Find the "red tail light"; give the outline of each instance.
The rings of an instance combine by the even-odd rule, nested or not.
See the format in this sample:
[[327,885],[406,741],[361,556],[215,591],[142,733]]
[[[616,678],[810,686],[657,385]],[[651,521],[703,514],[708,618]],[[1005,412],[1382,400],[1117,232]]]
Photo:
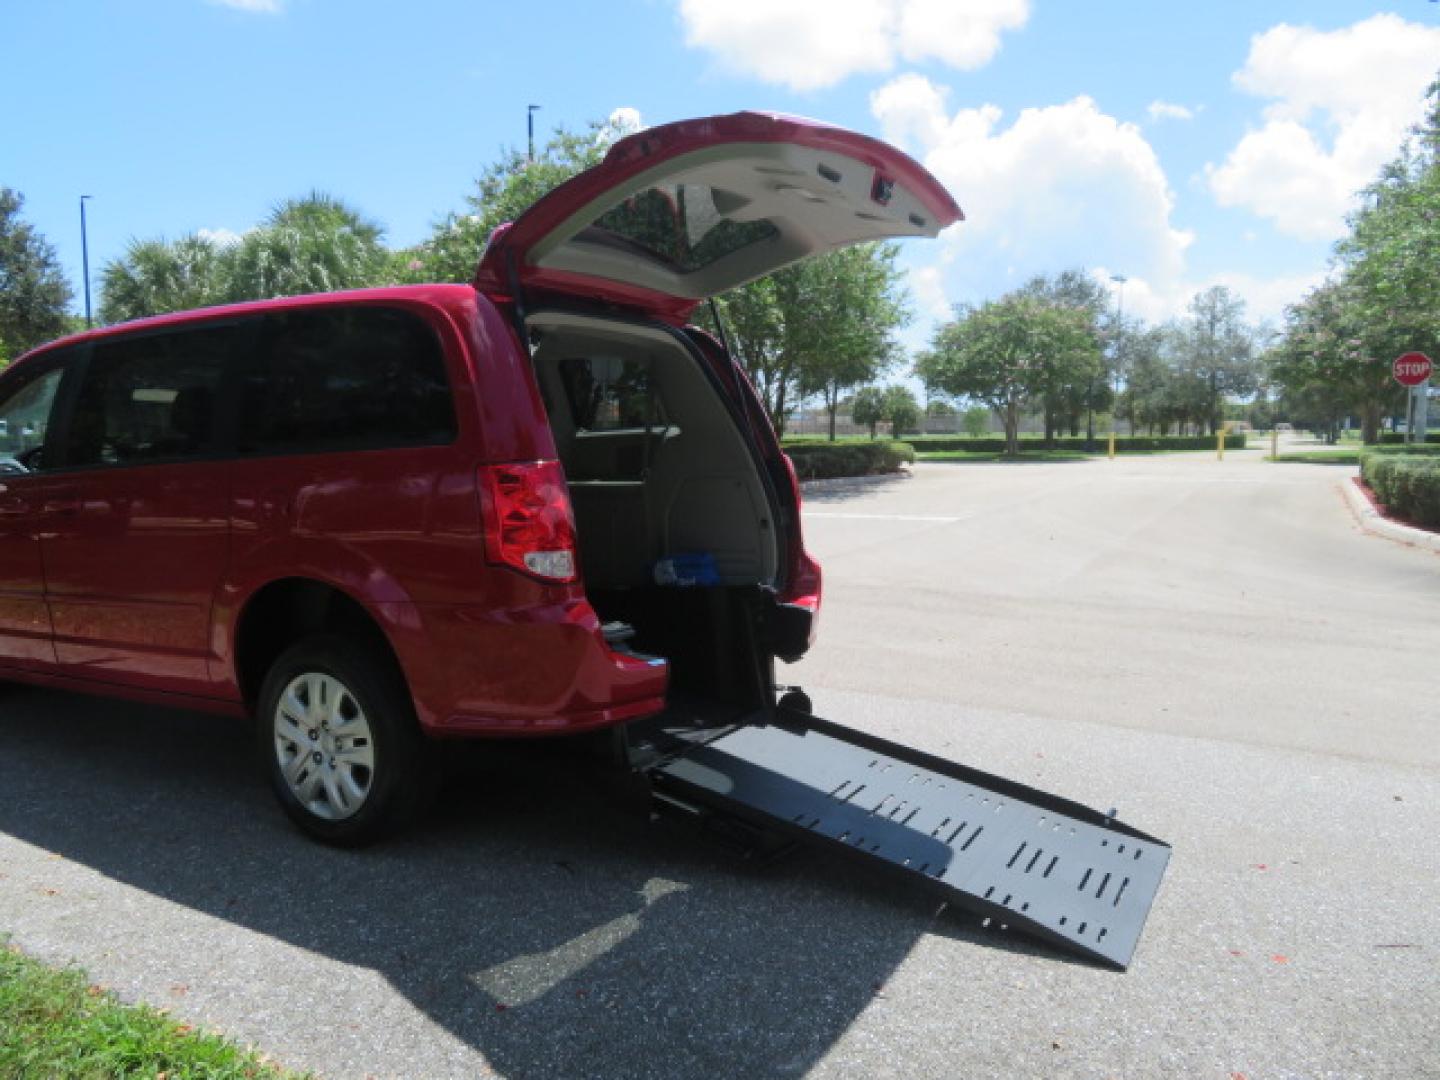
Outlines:
[[563,471],[557,460],[484,466],[479,472],[486,555],[490,562],[511,567],[546,582],[566,583],[578,580],[574,518]]
[[811,623],[810,640],[813,644],[822,594],[822,575],[820,567],[804,548],[800,518],[802,499],[798,477],[790,457],[782,454],[793,496],[796,519],[789,532],[790,548],[788,555],[788,580],[781,597],[782,602],[805,608],[815,616]]

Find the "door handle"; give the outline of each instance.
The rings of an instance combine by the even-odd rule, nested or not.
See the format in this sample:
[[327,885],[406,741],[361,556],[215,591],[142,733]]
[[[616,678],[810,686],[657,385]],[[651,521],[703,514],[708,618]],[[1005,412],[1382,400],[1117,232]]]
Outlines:
[[43,511],[46,515],[67,517],[78,515],[80,504],[79,488],[75,487],[63,487],[52,490],[45,496],[43,504]]
[[30,507],[27,499],[20,495],[10,493],[6,485],[0,483],[0,515],[9,516],[21,516],[29,512]]

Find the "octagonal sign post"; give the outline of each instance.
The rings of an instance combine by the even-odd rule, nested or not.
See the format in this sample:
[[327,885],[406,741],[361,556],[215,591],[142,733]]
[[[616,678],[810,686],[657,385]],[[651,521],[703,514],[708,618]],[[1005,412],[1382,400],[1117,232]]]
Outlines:
[[1431,359],[1425,353],[1412,351],[1401,354],[1394,361],[1392,367],[1394,378],[1402,385],[1413,388],[1419,386],[1430,378],[1433,368]]
[[1401,354],[1393,361],[1392,370],[1395,380],[1410,389],[1410,421],[1407,426],[1406,442],[1425,442],[1428,414],[1428,385],[1433,369],[1432,360],[1422,352],[1412,351]]

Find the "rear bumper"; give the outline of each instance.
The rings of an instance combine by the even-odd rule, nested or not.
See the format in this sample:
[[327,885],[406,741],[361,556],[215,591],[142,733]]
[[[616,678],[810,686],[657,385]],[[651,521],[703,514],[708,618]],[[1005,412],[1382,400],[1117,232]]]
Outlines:
[[422,728],[435,737],[527,737],[575,733],[613,726],[663,710],[669,674],[667,662],[612,650],[606,643],[597,616],[587,601],[570,599],[555,603],[502,610],[473,607],[412,606],[403,631],[390,619],[391,636],[410,685]]

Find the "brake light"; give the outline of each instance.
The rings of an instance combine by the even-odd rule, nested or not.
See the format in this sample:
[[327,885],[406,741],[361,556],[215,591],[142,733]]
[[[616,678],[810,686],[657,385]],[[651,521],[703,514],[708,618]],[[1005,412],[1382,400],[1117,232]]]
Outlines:
[[563,470],[558,461],[532,462],[483,466],[479,472],[486,556],[491,563],[508,566],[545,582],[566,583],[578,580],[574,517]]

